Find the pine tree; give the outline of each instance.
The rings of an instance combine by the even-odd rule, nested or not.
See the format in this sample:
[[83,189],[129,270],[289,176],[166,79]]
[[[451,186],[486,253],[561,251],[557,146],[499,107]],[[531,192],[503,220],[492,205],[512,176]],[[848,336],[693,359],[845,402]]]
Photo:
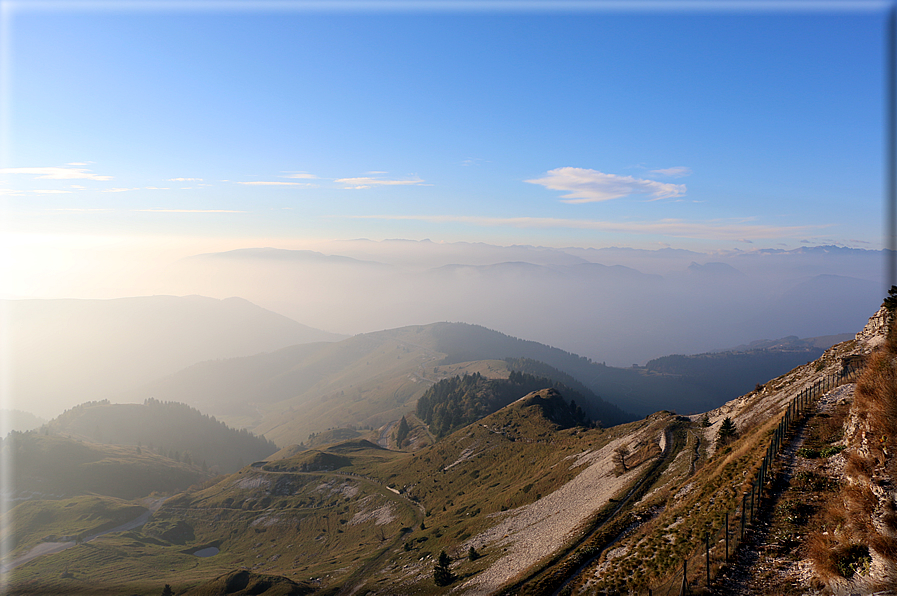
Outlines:
[[886,310],[892,313],[897,309],[897,286],[892,285],[888,292],[888,297],[884,299],[883,306],[885,306]]
[[437,586],[445,586],[451,584],[456,579],[450,568],[451,560],[444,550],[441,551],[437,562],[434,568],[434,581]]
[[398,426],[396,434],[396,442],[398,447],[400,448],[403,446],[410,431],[410,428],[404,416],[402,416],[401,420]]
[[722,423],[718,432],[717,443],[721,445],[727,444],[729,442],[737,436],[737,429],[730,417],[726,417]]
[[165,585],[162,592],[162,596],[173,596],[173,591],[170,585],[169,584],[165,584]]

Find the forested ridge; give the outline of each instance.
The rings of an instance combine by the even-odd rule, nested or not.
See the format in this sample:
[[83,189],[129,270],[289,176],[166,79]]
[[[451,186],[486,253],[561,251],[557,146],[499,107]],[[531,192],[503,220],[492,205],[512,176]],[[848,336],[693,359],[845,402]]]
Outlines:
[[123,445],[135,445],[175,460],[220,472],[232,472],[251,462],[262,459],[278,450],[276,445],[263,437],[257,436],[244,429],[235,429],[185,404],[148,398],[143,404],[111,404],[107,401],[85,403],[68,410],[47,425],[46,432],[78,435],[100,443]]
[[552,380],[571,389],[583,397],[578,403],[589,416],[599,422],[603,428],[632,421],[638,417],[603,399],[574,377],[543,362],[527,358],[506,358],[505,360],[510,370]]
[[571,415],[578,424],[589,427],[593,423],[575,401],[585,399],[582,395],[564,384],[542,377],[514,371],[510,375],[508,379],[489,379],[477,373],[442,380],[430,387],[417,403],[417,415],[428,424],[432,433],[438,437],[443,437],[458,429],[493,413],[520,398],[534,391],[547,388],[557,389],[564,397],[570,400]]

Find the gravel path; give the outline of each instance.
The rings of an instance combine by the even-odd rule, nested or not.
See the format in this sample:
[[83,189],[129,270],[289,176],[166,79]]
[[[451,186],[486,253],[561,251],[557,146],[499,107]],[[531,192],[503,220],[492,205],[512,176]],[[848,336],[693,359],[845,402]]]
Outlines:
[[454,590],[467,595],[490,595],[533,565],[563,547],[573,536],[575,530],[583,524],[598,510],[636,478],[653,459],[643,462],[639,467],[617,477],[611,455],[620,444],[631,444],[638,440],[657,440],[657,432],[646,430],[636,436],[631,435],[613,441],[598,451],[586,451],[571,462],[571,466],[588,465],[578,476],[554,492],[528,505],[495,515],[505,518],[495,526],[461,545],[464,552],[471,546],[477,549],[504,549],[504,553],[495,563],[472,579]]
[[[789,592],[794,589],[807,596],[813,596],[823,593],[812,587],[813,573],[809,561],[781,555],[772,549],[767,549],[770,515],[768,500],[758,519],[755,530],[745,537],[745,542],[739,549],[736,561],[731,570],[720,579],[714,589],[714,594],[729,596],[750,596],[760,593],[773,593],[777,586],[787,587]],[[802,469],[817,465],[807,463],[795,454],[802,447],[806,437],[806,425],[802,425],[793,439],[779,457],[782,478],[787,484],[794,475]],[[855,384],[845,384],[826,393],[816,403],[816,413],[831,413],[841,401],[852,399]],[[842,458],[832,457],[830,464]],[[777,500],[782,494],[775,494],[773,499]]]

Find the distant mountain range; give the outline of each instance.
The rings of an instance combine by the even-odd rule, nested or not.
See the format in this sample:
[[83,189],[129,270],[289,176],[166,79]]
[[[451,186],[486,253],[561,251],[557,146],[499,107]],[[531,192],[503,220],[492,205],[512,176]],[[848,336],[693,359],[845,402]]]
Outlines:
[[665,409],[687,414],[711,409],[754,388],[756,384],[816,358],[822,350],[813,346],[790,350],[755,350],[746,353],[664,357],[644,367],[614,368],[550,346],[516,338],[479,326],[459,323],[437,323],[359,335],[339,342],[306,344],[254,356],[202,362],[151,383],[126,397],[138,401],[150,397],[189,404],[237,426],[245,426],[283,446],[306,441],[309,435],[334,428],[377,428],[414,410],[416,402],[434,383],[464,374],[481,373],[485,378],[506,379],[514,371],[550,378],[593,397],[580,404],[591,417],[614,424]]
[[162,285],[175,294],[238,295],[281,314],[333,331],[355,334],[441,321],[465,322],[562,348],[614,366],[627,366],[674,353],[702,353],[763,338],[791,335],[810,337],[843,333],[862,326],[883,295],[883,252],[830,246],[807,247],[793,250],[750,250],[712,253],[669,249],[649,250],[618,248],[558,248],[399,240],[378,242],[361,240],[328,243],[315,251],[256,248],[194,256],[173,265]]
[[0,302],[7,347],[4,356],[11,372],[10,387],[13,405],[50,419],[66,408],[87,401],[118,397],[123,391],[204,360],[252,355],[306,342],[339,340],[345,337],[311,328],[237,297],[221,300],[197,296],[150,296],[110,300],[7,300]]

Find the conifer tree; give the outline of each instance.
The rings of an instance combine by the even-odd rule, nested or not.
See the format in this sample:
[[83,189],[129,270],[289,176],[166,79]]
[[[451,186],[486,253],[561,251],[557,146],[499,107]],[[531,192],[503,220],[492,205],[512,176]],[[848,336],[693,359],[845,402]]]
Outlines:
[[727,444],[737,436],[737,429],[730,417],[726,417],[722,423],[718,432],[717,442],[721,445]]
[[434,581],[437,586],[445,586],[451,584],[456,579],[450,568],[451,559],[444,550],[440,552],[438,560],[434,568]]
[[410,428],[404,416],[402,416],[401,420],[398,426],[396,434],[396,439],[397,445],[400,449],[403,446],[410,431]]

